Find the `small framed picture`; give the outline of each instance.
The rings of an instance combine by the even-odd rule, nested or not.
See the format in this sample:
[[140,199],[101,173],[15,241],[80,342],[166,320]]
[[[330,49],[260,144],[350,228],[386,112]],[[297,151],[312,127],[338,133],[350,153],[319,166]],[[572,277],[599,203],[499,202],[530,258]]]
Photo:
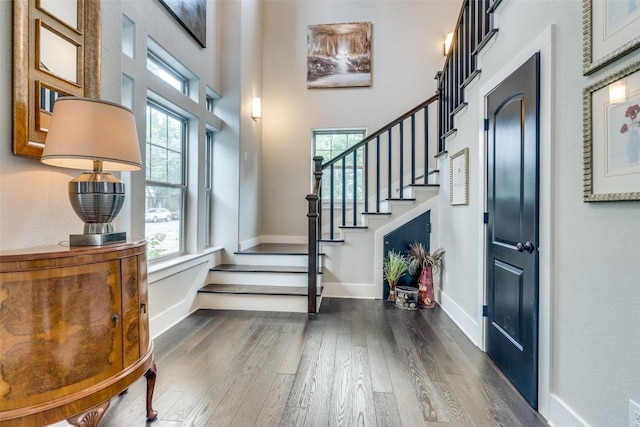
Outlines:
[[640,60],[585,88],[583,95],[584,127],[583,131],[584,141],[584,201],[590,202],[609,201],[623,201],[640,200]]
[[450,157],[450,205],[468,205],[468,177],[469,173],[468,162],[468,149],[466,146],[464,149],[456,153]]
[[590,74],[630,52],[640,47],[640,34],[638,30],[640,26],[640,1],[632,0],[583,0],[583,71],[585,75]]

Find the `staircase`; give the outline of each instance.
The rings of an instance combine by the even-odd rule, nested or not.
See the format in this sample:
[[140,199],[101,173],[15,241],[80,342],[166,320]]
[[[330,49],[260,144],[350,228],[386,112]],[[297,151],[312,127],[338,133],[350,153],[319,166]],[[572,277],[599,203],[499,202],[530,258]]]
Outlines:
[[[340,294],[354,297],[382,298],[380,291],[382,255],[380,248],[381,236],[409,221],[419,213],[437,206],[439,179],[438,158],[446,153],[446,140],[456,133],[455,116],[466,107],[465,88],[481,72],[477,55],[497,32],[493,13],[502,0],[464,0],[455,28],[453,41],[442,71],[437,74],[438,88],[436,95],[410,110],[334,158],[323,163],[323,158],[314,158],[314,182],[312,191],[308,196],[308,244],[264,244],[236,253],[237,264],[224,264],[212,268],[209,274],[209,284],[199,291],[199,300],[201,308],[318,313],[323,293],[322,276],[331,276],[326,285],[351,287]],[[358,293],[348,277],[335,277],[335,271],[344,272],[354,270],[358,280],[371,284],[363,295]],[[341,179],[342,194],[334,194],[334,179]],[[328,181],[329,194],[322,194],[322,180]],[[347,199],[346,186],[352,186],[351,199]],[[365,159],[361,166],[357,165],[359,158]]]
[[[222,309],[287,312],[308,312],[307,262],[308,256],[306,244],[288,244],[266,243],[241,251],[235,252],[237,264],[222,264],[214,267],[209,271],[208,285],[198,291],[200,308],[208,309]],[[321,286],[319,286],[316,298],[317,308],[321,303]],[[317,274],[319,283],[321,283],[322,267],[320,267]]]

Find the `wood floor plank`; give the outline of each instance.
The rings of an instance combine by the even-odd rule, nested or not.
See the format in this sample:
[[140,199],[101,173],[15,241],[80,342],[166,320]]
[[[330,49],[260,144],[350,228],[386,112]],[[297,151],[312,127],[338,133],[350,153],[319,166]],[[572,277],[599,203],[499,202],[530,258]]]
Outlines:
[[448,422],[447,414],[444,405],[433,384],[427,375],[425,367],[409,336],[407,325],[415,321],[418,312],[409,312],[412,314],[406,315],[399,310],[387,312],[391,324],[396,325],[393,329],[397,344],[401,349],[401,360],[408,372],[425,421],[433,421]]
[[395,397],[393,393],[383,393],[373,392],[373,399],[376,412],[376,423],[378,426],[397,427],[402,427],[401,419],[396,402]]
[[266,395],[264,403],[257,417],[255,425],[261,427],[281,426],[281,421],[285,410],[286,404],[294,379],[294,375],[278,373],[275,377],[270,389]]
[[[381,327],[383,340],[382,341],[385,354],[388,361],[388,366],[391,380],[402,425],[407,426],[413,426],[424,425],[425,421],[421,407],[421,403],[417,401],[416,394],[413,390],[413,381],[410,374],[406,368],[405,357],[395,338],[391,322],[386,321]],[[384,306],[385,314],[388,310],[392,310],[395,308]]]
[[329,426],[343,426],[348,424],[352,400],[353,387],[352,376],[352,370],[353,358],[350,333],[339,333],[337,340],[333,381],[331,392],[329,411]]
[[258,419],[259,411],[264,406],[267,395],[265,391],[270,389],[274,381],[283,358],[287,350],[287,345],[290,341],[293,334],[289,333],[278,333],[276,340],[271,348],[266,355],[265,361],[259,368],[248,390],[241,400],[236,413],[230,425],[240,427],[254,425]]
[[352,346],[353,352],[352,377],[351,379],[352,387],[351,402],[351,417],[346,425],[351,426],[376,426],[375,406],[373,402],[373,393],[367,349],[361,346]]
[[310,325],[308,322],[300,321],[296,330],[288,346],[287,353],[283,359],[278,372],[284,374],[294,374],[297,372],[306,342]]
[[[498,427],[541,427],[547,424],[526,402],[499,370],[490,358],[476,347],[439,307],[429,310],[408,311],[399,309],[387,301],[324,299],[319,315],[312,320],[306,314],[292,313],[203,310],[195,312],[155,340],[158,371],[153,407],[160,413],[154,425],[160,427],[267,426],[365,426]],[[100,427],[147,427],[145,419],[145,378],[133,383],[125,395],[113,398]]]

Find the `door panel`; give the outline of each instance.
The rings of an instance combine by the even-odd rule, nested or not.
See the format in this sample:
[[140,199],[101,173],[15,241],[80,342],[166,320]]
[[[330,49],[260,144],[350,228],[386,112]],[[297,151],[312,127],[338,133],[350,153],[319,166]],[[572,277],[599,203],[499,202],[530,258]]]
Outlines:
[[[430,215],[429,210],[393,231],[384,236],[384,252],[383,256],[386,256],[389,251],[394,250],[402,253],[406,255],[409,250],[410,244],[415,242],[422,243],[427,250],[430,250],[430,234],[431,230]],[[399,281],[397,285],[402,286],[409,286],[416,287],[420,272],[417,272],[413,277],[407,272]],[[383,291],[383,298],[387,300],[389,292],[389,286],[387,280],[384,278]]]
[[539,78],[539,54],[536,54],[487,95],[487,207],[489,215],[487,230],[487,353],[534,408],[537,407],[538,335],[538,238]]

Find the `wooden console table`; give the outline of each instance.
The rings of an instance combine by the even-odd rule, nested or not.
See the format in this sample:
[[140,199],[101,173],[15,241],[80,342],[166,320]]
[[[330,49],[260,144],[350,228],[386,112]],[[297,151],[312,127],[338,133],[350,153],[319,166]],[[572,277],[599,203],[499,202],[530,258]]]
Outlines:
[[155,380],[155,366],[148,325],[146,241],[138,241],[95,247],[48,247],[0,253],[0,426],[42,426],[66,419],[71,425],[96,426],[113,397],[126,389],[143,374],[147,380],[147,418],[152,421],[157,415],[151,405]]

